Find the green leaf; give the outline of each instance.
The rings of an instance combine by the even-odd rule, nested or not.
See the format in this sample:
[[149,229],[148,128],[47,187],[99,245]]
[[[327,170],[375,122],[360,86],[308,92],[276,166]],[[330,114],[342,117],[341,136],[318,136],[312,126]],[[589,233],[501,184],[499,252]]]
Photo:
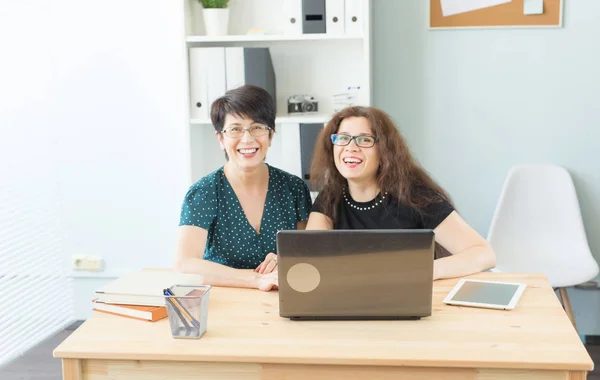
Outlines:
[[202,5],[203,7],[208,9],[213,8],[227,8],[229,0],[198,0]]

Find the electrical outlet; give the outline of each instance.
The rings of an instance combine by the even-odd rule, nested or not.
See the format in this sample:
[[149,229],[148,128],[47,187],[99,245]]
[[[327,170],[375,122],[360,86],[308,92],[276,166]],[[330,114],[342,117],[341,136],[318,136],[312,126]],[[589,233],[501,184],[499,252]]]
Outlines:
[[104,263],[102,258],[94,256],[76,255],[72,255],[72,268],[76,270],[98,271],[102,271],[104,268]]
[[72,255],[72,265],[71,265],[73,269],[81,269],[83,265],[83,261],[85,260],[85,256],[81,255]]

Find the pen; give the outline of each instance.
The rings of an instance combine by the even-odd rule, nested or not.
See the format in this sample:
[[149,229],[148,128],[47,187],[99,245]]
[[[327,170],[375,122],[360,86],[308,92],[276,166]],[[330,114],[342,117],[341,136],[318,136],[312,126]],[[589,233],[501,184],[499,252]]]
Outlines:
[[[177,315],[178,317],[182,322],[186,331],[186,336],[187,334],[191,328],[186,319],[181,313],[177,306],[174,304],[173,300],[169,298],[165,298],[165,301],[170,304],[173,310]],[[165,289],[164,291],[163,289],[163,293],[165,296],[173,294]]]
[[185,318],[171,300],[167,298],[166,301],[167,302],[170,304],[173,310],[177,315],[183,324],[187,334],[191,328],[191,327],[188,323]]
[[[167,298],[170,302],[176,309],[178,316],[185,322],[186,320],[190,323],[196,328],[200,328],[200,323],[195,319],[191,315],[187,310],[177,299]],[[163,292],[165,296],[175,296],[169,288],[165,288]]]

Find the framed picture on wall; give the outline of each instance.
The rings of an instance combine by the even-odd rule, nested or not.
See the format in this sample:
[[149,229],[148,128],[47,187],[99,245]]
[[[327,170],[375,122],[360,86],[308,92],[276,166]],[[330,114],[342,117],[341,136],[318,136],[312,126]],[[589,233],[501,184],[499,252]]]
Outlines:
[[550,28],[562,27],[563,0],[429,0],[429,29],[471,28],[502,28],[545,27]]

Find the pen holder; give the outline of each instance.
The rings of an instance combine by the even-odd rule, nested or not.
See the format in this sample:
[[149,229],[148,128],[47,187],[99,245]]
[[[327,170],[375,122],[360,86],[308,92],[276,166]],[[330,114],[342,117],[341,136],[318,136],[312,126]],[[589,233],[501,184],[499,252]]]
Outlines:
[[194,286],[180,285],[173,285],[169,289],[173,295],[165,296],[165,302],[167,310],[170,327],[173,338],[182,339],[198,339],[206,332],[207,328],[208,307],[211,285]]

